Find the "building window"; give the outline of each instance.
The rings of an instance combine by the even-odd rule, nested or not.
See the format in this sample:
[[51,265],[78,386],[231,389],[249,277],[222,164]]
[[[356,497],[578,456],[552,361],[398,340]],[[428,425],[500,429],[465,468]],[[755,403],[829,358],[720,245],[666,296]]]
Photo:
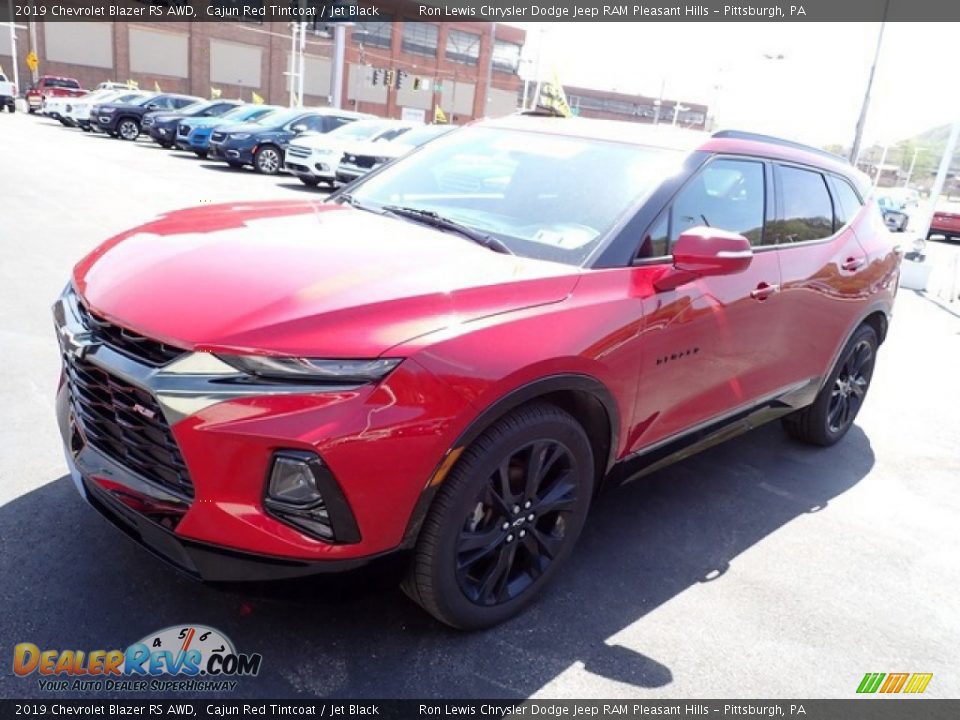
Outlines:
[[402,50],[408,53],[432,57],[437,57],[438,39],[438,27],[432,24],[415,22],[405,22],[403,27],[402,42]]
[[448,33],[446,45],[446,59],[458,63],[477,66],[479,62],[481,35],[451,29]]
[[393,28],[392,16],[383,15],[383,20],[376,22],[357,22],[354,26],[352,36],[352,40],[357,43],[361,43],[370,47],[391,48],[392,42],[392,26]]
[[513,74],[518,73],[522,47],[518,44],[499,40],[494,41],[493,58],[493,68],[496,70]]

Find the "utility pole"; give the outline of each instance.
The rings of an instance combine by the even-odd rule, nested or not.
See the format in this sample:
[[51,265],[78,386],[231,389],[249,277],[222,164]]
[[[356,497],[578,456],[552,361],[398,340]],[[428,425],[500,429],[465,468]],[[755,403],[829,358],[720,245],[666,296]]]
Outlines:
[[18,54],[16,32],[16,25],[14,21],[14,13],[12,0],[8,0],[8,5],[10,16],[9,29],[10,37],[12,66],[13,70],[13,82],[17,93],[22,92],[19,81],[18,60]]
[[299,41],[298,56],[297,89],[298,97],[298,106],[302,108],[304,101],[305,60],[306,24],[300,21]]
[[886,0],[873,61],[871,67],[860,113],[855,131],[855,135],[850,156],[851,163],[855,166],[859,158],[864,128],[867,116],[877,63],[880,55],[883,37],[890,0]]
[[493,65],[496,38],[497,22],[491,22],[490,47],[490,53],[486,73],[484,98],[483,107],[483,117],[487,117],[489,113],[489,105],[491,98],[491,89]]
[[343,100],[342,93],[345,68],[345,56],[347,23],[337,22],[334,27],[334,37],[333,60],[331,67],[331,106],[340,110],[343,106]]
[[878,187],[879,182],[886,160],[889,148],[889,144],[884,144],[883,150],[882,152],[880,161],[877,167],[873,185],[874,188]]
[[536,82],[530,108],[532,110],[536,109],[540,94],[542,84],[541,77],[541,62],[542,58],[545,29],[541,26],[539,33],[535,63],[535,80]]
[[904,185],[905,188],[908,187],[914,171],[917,158],[919,150],[918,146],[917,148],[914,148],[913,156],[911,162]]
[[300,23],[295,21],[291,23],[291,43],[289,71],[285,73],[290,78],[289,93],[289,106],[294,107],[298,104],[296,101],[296,94],[297,84],[296,80],[298,35],[300,28]]

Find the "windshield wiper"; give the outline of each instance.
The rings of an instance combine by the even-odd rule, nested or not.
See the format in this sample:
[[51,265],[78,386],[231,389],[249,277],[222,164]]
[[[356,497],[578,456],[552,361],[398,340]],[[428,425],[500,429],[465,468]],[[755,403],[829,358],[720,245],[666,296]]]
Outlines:
[[496,252],[513,255],[513,251],[499,239],[493,236],[474,229],[439,214],[434,211],[403,206],[389,205],[383,205],[380,209],[386,213],[403,217],[426,224],[437,229],[454,232]]

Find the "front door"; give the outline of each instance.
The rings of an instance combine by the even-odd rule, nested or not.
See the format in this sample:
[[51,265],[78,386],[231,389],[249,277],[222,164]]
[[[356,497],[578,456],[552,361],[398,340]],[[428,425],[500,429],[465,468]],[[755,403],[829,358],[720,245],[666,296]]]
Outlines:
[[[751,405],[778,391],[784,385],[777,345],[770,340],[782,317],[779,264],[773,238],[765,231],[766,219],[772,216],[773,206],[769,203],[770,165],[757,159],[718,157],[707,163],[688,182],[661,215],[641,247],[641,252],[663,255],[685,230],[701,225],[743,234],[751,243],[755,255],[746,271],[730,275],[699,278],[670,291],[654,292],[644,299],[644,327],[641,338],[642,356],[633,431],[629,440],[631,452],[640,450]],[[654,266],[671,262],[669,256],[640,262]]]

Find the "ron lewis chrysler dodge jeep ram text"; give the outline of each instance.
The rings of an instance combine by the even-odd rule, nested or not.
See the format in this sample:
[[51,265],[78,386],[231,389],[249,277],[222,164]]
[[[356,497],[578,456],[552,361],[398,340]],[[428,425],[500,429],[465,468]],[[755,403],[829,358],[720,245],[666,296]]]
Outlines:
[[785,141],[733,131],[713,134],[589,120],[516,116],[457,129],[365,177],[329,199],[234,204],[177,211],[116,236],[81,260],[53,310],[64,359],[57,410],[71,473],[82,496],[143,545],[195,577],[214,581],[283,578],[353,567],[399,551],[410,559],[404,589],[425,610],[459,629],[489,626],[519,612],[564,565],[583,527],[594,492],[776,416],[801,441],[828,446],[844,437],[862,405],[890,318],[900,262],[863,175],[838,158]]

